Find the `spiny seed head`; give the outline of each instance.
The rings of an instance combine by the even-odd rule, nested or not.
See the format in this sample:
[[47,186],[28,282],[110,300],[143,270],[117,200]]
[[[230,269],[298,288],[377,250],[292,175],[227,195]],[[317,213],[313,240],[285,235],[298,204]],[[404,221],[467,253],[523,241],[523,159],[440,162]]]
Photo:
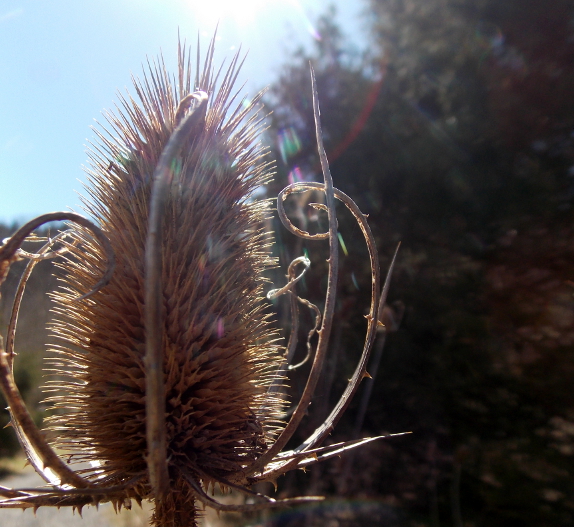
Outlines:
[[[179,51],[179,73],[176,80],[168,76],[162,59],[150,66],[142,81],[133,79],[138,102],[127,95],[116,112],[107,114],[109,132],[97,132],[99,142],[90,149],[89,198],[84,201],[87,212],[98,221],[114,248],[117,264],[110,284],[90,297],[77,302],[72,299],[89,292],[106,267],[106,256],[87,231],[78,230],[62,267],[63,285],[54,295],[56,317],[53,328],[56,339],[51,403],[56,412],[50,422],[55,444],[80,461],[90,461],[97,467],[91,477],[116,485],[141,476],[140,495],[145,498],[150,493],[146,462],[144,279],[144,258],[153,174],[161,153],[182,115],[176,115],[180,101],[195,90],[207,91],[209,103],[205,120],[196,127],[172,165],[173,181],[163,224],[162,238],[163,330],[162,343],[170,484],[178,489],[156,511],[154,521],[159,525],[193,525],[193,499],[184,481],[177,475],[181,466],[206,486],[241,470],[264,452],[277,430],[282,403],[278,394],[268,389],[279,366],[277,336],[269,323],[262,297],[263,271],[273,262],[269,249],[271,238],[261,229],[270,209],[270,201],[254,199],[254,191],[271,178],[271,166],[257,138],[263,124],[257,101],[238,100],[234,85],[239,67],[237,56],[219,80],[212,71],[212,47],[202,69],[193,73],[185,49]],[[182,503],[192,503],[182,513]]]

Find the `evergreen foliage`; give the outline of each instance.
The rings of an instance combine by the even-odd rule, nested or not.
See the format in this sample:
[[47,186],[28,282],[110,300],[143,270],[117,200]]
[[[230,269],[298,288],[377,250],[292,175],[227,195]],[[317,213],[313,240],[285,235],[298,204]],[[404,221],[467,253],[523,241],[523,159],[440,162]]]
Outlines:
[[[317,26],[322,39],[310,57],[301,52],[287,66],[272,92],[274,133],[280,138],[296,134],[305,146],[312,131],[305,85],[309,59],[316,67],[327,151],[336,186],[353,196],[370,219],[381,255],[388,260],[398,239],[402,244],[390,297],[407,307],[399,331],[389,336],[362,434],[413,430],[413,436],[373,445],[370,453],[356,456],[348,482],[344,461],[328,475],[311,477],[314,492],[346,488],[349,496],[370,496],[406,512],[405,525],[570,525],[574,520],[574,399],[568,385],[574,366],[573,230],[574,166],[574,37],[572,4],[558,0],[549,3],[439,0],[371,0],[373,43],[369,56],[352,58],[329,14]],[[349,251],[341,273],[346,288],[338,316],[341,321],[357,321],[368,284],[359,250],[344,218],[339,226]],[[315,178],[317,159],[311,148],[302,147],[280,165],[279,188],[289,176]],[[342,345],[349,352],[338,360],[352,361],[352,337]],[[284,239],[286,254],[299,250]],[[353,272],[358,289],[344,276]],[[361,332],[358,322],[353,324],[355,339]],[[350,423],[338,432],[353,434]]]

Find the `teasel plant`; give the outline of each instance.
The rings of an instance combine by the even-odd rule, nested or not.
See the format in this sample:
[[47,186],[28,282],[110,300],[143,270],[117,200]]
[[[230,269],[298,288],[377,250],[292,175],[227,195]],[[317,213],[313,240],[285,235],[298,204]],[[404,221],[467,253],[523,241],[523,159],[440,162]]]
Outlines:
[[[267,299],[288,295],[293,322],[288,344],[282,348],[264,293],[266,269],[276,264],[271,256],[272,235],[263,228],[271,214],[272,200],[258,198],[255,191],[271,179],[274,168],[258,138],[265,122],[260,94],[251,100],[241,98],[235,85],[242,62],[238,53],[227,68],[214,71],[214,38],[201,67],[199,45],[194,69],[185,43],[178,46],[178,76],[169,76],[162,58],[149,63],[143,80],[133,79],[138,100],[120,94],[120,106],[106,115],[108,127],[96,131],[98,141],[91,146],[85,209],[95,222],[73,212],[52,212],[28,222],[0,246],[0,284],[14,261],[28,259],[16,293],[4,345],[0,336],[0,384],[10,411],[12,425],[30,464],[45,481],[45,487],[22,489],[0,488],[0,508],[71,507],[81,513],[83,506],[111,502],[117,511],[148,499],[154,503],[151,525],[170,527],[195,527],[203,507],[239,512],[308,503],[323,497],[272,498],[251,489],[258,482],[271,482],[291,470],[304,468],[388,435],[321,446],[349,404],[366,373],[368,356],[378,331],[396,253],[382,287],[374,239],[366,219],[351,198],[334,187],[322,141],[317,89],[311,72],[316,135],[324,183],[295,183],[285,188],[276,199],[279,218],[288,231],[307,240],[325,240],[329,245],[328,283],[323,312],[298,295],[295,287],[311,264],[305,256],[295,259],[289,267],[286,286],[267,292]],[[340,400],[319,428],[294,449],[285,449],[306,414],[327,357],[336,298],[338,267],[338,244],[335,199],[343,203],[357,220],[368,246],[372,278],[372,295],[362,355]],[[14,381],[15,336],[19,310],[26,283],[36,263],[46,259],[57,259],[61,284],[52,294],[55,314],[51,327],[54,338],[45,387],[50,414],[45,431],[37,428]],[[308,342],[310,369],[301,397],[291,410],[283,393],[297,341],[298,304],[310,307],[316,314],[316,347]],[[328,215],[328,232],[311,235],[294,225],[285,213],[284,202],[290,195],[310,191],[324,194],[324,203],[308,204]],[[52,221],[65,221],[68,226],[33,254],[21,248],[38,227]],[[234,489],[248,497],[244,505],[222,503],[209,494],[217,485],[224,491]]]

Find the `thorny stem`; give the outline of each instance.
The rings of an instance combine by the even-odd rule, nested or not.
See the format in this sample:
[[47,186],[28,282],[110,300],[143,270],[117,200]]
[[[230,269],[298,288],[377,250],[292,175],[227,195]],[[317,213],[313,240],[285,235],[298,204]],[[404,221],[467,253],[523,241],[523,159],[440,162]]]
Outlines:
[[[287,284],[281,288],[277,289],[270,290],[267,294],[267,298],[270,300],[274,299],[281,295],[293,290],[294,286],[301,280],[309,268],[310,266],[310,261],[307,257],[303,256],[304,257],[299,257],[293,260],[289,266],[288,271],[288,276],[289,280]],[[299,275],[295,275],[295,268],[299,263],[303,264],[304,268]]]
[[412,432],[403,432],[401,433],[389,434],[367,438],[351,440],[313,449],[310,449],[303,452],[288,451],[277,456],[276,461],[271,464],[268,469],[259,479],[261,481],[273,481],[280,476],[293,469],[298,468],[304,468],[312,465],[343,454],[353,449],[378,440],[410,434]]
[[[270,290],[267,294],[267,299],[272,300],[284,294],[290,294],[290,300],[292,325],[284,361],[278,370],[277,377],[271,388],[278,387],[279,377],[283,371],[296,369],[305,364],[309,359],[312,353],[311,339],[318,329],[322,319],[322,313],[314,304],[309,301],[298,296],[295,292],[295,287],[298,281],[303,277],[310,267],[310,260],[304,256],[293,260],[289,266],[288,271],[288,283],[280,289],[276,289]],[[307,343],[307,353],[304,359],[299,363],[293,366],[291,362],[298,342],[299,314],[297,302],[301,303],[315,313],[315,324],[308,334]],[[301,263],[305,266],[299,275],[295,275],[295,267]]]
[[88,229],[102,246],[104,250],[107,260],[107,268],[99,282],[93,287],[91,291],[76,300],[82,300],[92,295],[109,283],[115,267],[115,258],[113,249],[108,239],[100,228],[83,216],[72,212],[53,212],[36,217],[25,224],[7,240],[5,244],[0,247],[0,285],[4,280],[8,269],[11,263],[21,257],[18,253],[19,249],[29,235],[37,228],[46,223],[57,221],[64,221],[68,220],[80,225]]
[[[6,339],[6,350],[7,357],[11,371],[13,371],[14,348],[16,329],[21,303],[25,290],[27,282],[36,264],[46,257],[54,257],[61,254],[61,250],[48,252],[53,245],[70,233],[66,231],[57,235],[48,242],[35,254],[30,254],[19,250],[17,254],[27,257],[32,257],[28,263],[20,279],[13,303]],[[47,473],[42,460],[38,453],[31,443],[27,433],[23,428],[18,419],[14,419],[12,424],[22,447],[26,454],[27,458],[37,473],[50,483],[56,483],[49,473]]]
[[320,186],[325,190],[329,227],[329,267],[326,296],[323,319],[314,360],[302,395],[288,423],[272,446],[249,469],[250,474],[260,471],[275,455],[281,451],[293,435],[306,413],[317,385],[326,355],[332,324],[336,298],[336,292],[338,272],[338,249],[337,224],[333,183],[322,139],[319,104],[315,76],[311,66],[311,72],[313,99],[313,105],[317,143],[325,184]]
[[124,502],[134,499],[141,504],[141,498],[132,490],[135,481],[131,480],[125,484],[108,487],[103,486],[79,489],[48,489],[44,488],[34,489],[11,489],[4,487],[0,487],[0,495],[9,499],[0,500],[0,508],[15,508],[22,509],[31,508],[35,510],[42,506],[63,507],[71,507],[81,513],[82,508],[87,505],[98,505],[103,502],[112,502],[116,510],[121,507]]
[[324,497],[314,496],[301,497],[289,499],[277,500],[261,495],[257,495],[266,501],[241,505],[242,504],[225,504],[221,503],[207,495],[199,483],[188,473],[184,472],[183,475],[190,486],[195,498],[202,503],[218,511],[233,512],[244,512],[297,505],[324,500]]
[[[288,368],[294,354],[298,341],[298,336],[299,322],[297,301],[298,297],[295,292],[295,287],[297,283],[305,274],[310,266],[310,260],[306,257],[298,257],[292,261],[288,268],[288,283],[281,288],[270,290],[267,294],[267,299],[272,300],[286,293],[290,293],[291,323],[291,330],[285,355],[282,363],[277,370],[276,375],[271,385],[268,390],[268,393],[273,393],[277,391],[280,385],[282,376]],[[302,264],[304,268],[299,275],[295,275],[295,270],[298,264]]]
[[[90,486],[90,482],[73,471],[60,459],[49,445],[41,432],[36,426],[25,405],[14,379],[12,366],[13,358],[12,353],[5,353],[2,337],[0,335],[0,385],[5,398],[8,403],[11,416],[20,441],[36,471],[48,482],[55,486],[69,484],[79,488],[85,488]],[[114,253],[108,239],[96,225],[84,217],[75,213],[67,212],[53,212],[38,217],[30,221],[20,228],[0,249],[0,284],[3,281],[12,262],[22,257],[18,251],[30,233],[38,227],[48,222],[70,220],[90,230],[103,247],[108,261],[108,266],[102,278],[89,293],[79,299],[85,298],[98,290],[109,282],[115,265]],[[13,337],[10,337],[10,350],[13,343]]]
[[0,336],[0,386],[9,406],[11,416],[21,430],[30,448],[37,456],[43,467],[38,464],[39,474],[48,482],[57,486],[67,483],[82,488],[89,486],[89,482],[67,467],[48,444],[40,431],[36,426],[26,407],[14,380],[11,367],[8,360],[10,356],[4,351],[2,338]]
[[[288,282],[283,288],[271,290],[267,293],[267,298],[271,300],[288,293],[290,297],[292,326],[284,362],[279,369],[278,375],[287,368],[289,370],[294,370],[305,364],[309,359],[312,353],[311,339],[318,329],[322,319],[322,313],[314,304],[309,301],[298,296],[295,292],[295,286],[299,280],[301,280],[310,267],[310,260],[304,256],[293,260],[289,266],[288,271]],[[291,363],[298,341],[297,337],[299,325],[298,324],[298,309],[297,302],[301,303],[307,307],[315,313],[315,324],[308,334],[307,343],[307,353],[304,359],[297,364],[293,365]],[[303,270],[299,275],[295,276],[295,268],[300,262],[305,266]],[[277,385],[275,382],[273,386]]]
[[[146,429],[148,456],[147,462],[150,480],[156,499],[162,498],[168,490],[167,449],[165,407],[165,388],[162,351],[163,325],[162,308],[163,303],[162,274],[162,222],[174,173],[173,163],[193,128],[205,118],[208,95],[204,92],[198,91],[190,95],[198,102],[183,118],[179,108],[175,117],[182,120],[171,136],[161,155],[153,176],[153,181],[145,256],[145,310],[146,352],[144,361],[146,373]],[[189,95],[179,103],[182,108],[191,104]]]
[[[314,73],[311,67],[314,115],[318,148],[325,183],[304,183],[287,186],[279,195],[278,210],[281,221],[289,231],[306,239],[329,239],[329,272],[324,314],[315,356],[303,394],[291,418],[273,446],[254,463],[242,471],[240,479],[250,483],[274,479],[292,468],[304,467],[340,454],[350,449],[387,436],[362,439],[314,449],[335,426],[366,374],[366,363],[373,344],[396,256],[396,251],[381,295],[378,260],[374,240],[366,219],[352,200],[333,186],[322,138],[318,97]],[[145,258],[146,402],[146,431],[148,452],[147,459],[152,496],[160,502],[169,488],[165,418],[165,391],[162,350],[163,329],[162,310],[162,222],[174,173],[173,163],[191,132],[205,117],[207,109],[207,95],[203,92],[195,92],[182,99],[175,115],[175,129],[162,153],[153,177]],[[338,246],[335,198],[343,201],[359,223],[368,247],[372,273],[372,298],[364,347],[359,363],[351,380],[336,406],[322,425],[297,448],[286,452],[281,451],[295,432],[306,412],[316,387],[326,355],[335,307],[338,267]],[[22,445],[30,444],[29,457],[37,456],[39,472],[49,482],[56,486],[70,484],[77,488],[69,493],[64,487],[37,497],[22,491],[0,488],[0,494],[10,499],[2,501],[3,506],[71,505],[80,508],[91,501],[130,498],[130,482],[122,487],[99,487],[70,470],[56,455],[46,442],[30,417],[14,382],[12,368],[13,328],[15,321],[11,327],[9,353],[4,352],[0,336],[0,384],[9,403],[17,431],[23,430]],[[0,250],[0,284],[5,277],[11,263],[26,254],[18,250],[24,239],[34,228],[48,221],[71,220],[89,229],[104,247],[108,260],[108,270],[92,291],[80,298],[85,298],[105,285],[110,279],[114,263],[113,252],[108,240],[98,228],[81,216],[71,213],[52,213],[33,220],[20,229]],[[328,213],[329,232],[312,235],[295,227],[284,213],[283,202],[288,195],[308,190],[321,190],[325,192],[326,206],[314,204]],[[265,501],[247,505],[224,505],[209,497],[193,475],[181,471],[196,499],[218,510],[242,512],[248,510],[293,505],[321,499],[316,497],[275,500],[252,492],[233,483],[229,485]],[[294,286],[303,274],[294,277],[296,259],[289,268],[289,284],[271,295],[291,294],[292,313],[297,314],[296,305],[299,300],[313,309],[311,304],[296,296]],[[296,339],[291,335],[288,356],[294,350]],[[41,250],[46,250],[53,244],[53,240]],[[194,98],[197,103],[189,109]],[[21,285],[22,291],[28,274]],[[31,257],[48,257],[40,254]]]
[[[20,250],[16,253],[30,259],[20,279],[14,300],[6,336],[6,352],[9,357],[11,367],[14,355],[14,346],[17,323],[22,300],[25,290],[27,282],[35,266],[41,261],[45,259],[57,257],[64,252],[60,249],[56,251],[48,251],[52,246],[63,238],[69,235],[69,231],[65,231],[60,233],[52,238],[36,253],[29,253]],[[63,247],[66,252],[68,247]]]
[[82,496],[98,496],[104,494],[108,496],[116,494],[116,497],[127,497],[125,491],[134,486],[142,478],[139,476],[131,479],[124,484],[105,487],[96,487],[77,489],[73,488],[67,489],[27,488],[12,489],[0,486],[0,495],[8,497],[30,497],[35,495],[55,497],[64,497],[81,495]]
[[297,296],[295,299],[307,307],[315,313],[315,324],[308,333],[306,346],[307,348],[307,352],[305,356],[299,363],[295,364],[288,364],[288,370],[291,371],[297,369],[307,363],[311,356],[313,351],[311,340],[314,334],[318,332],[318,329],[322,319],[322,314],[318,307],[309,301],[305,299],[301,298]]
[[[345,411],[363,379],[368,376],[366,369],[371,349],[376,336],[377,328],[381,323],[377,316],[378,313],[382,313],[382,307],[386,301],[390,282],[399,247],[397,246],[391,262],[383,288],[377,303],[375,295],[373,298],[373,303],[377,308],[376,312],[371,311],[367,318],[368,323],[367,336],[362,355],[353,375],[339,401],[331,413],[320,427],[295,450],[299,451],[303,451],[316,445],[322,442],[325,438],[332,430]],[[368,226],[365,220],[364,225]],[[376,269],[378,271],[378,261]],[[349,200],[348,196],[344,196]]]
[[[344,203],[356,219],[364,235],[369,252],[372,274],[372,296],[370,312],[367,316],[368,325],[366,338],[362,354],[353,376],[336,406],[321,426],[298,447],[292,451],[284,453],[299,452],[307,452],[322,441],[330,433],[350,402],[360,383],[366,375],[366,366],[379,324],[379,316],[385,303],[396,256],[395,252],[381,295],[379,296],[380,281],[378,256],[376,250],[374,238],[366,219],[352,199],[340,190],[334,189],[335,197]],[[290,232],[306,239],[325,239],[328,234],[322,233],[312,235],[295,227],[288,219],[284,212],[283,203],[287,196],[293,193],[311,190],[323,190],[324,186],[319,183],[298,183],[290,185],[281,191],[278,198],[278,210],[280,218],[285,218],[284,225]],[[299,464],[295,461],[290,461],[263,473],[259,479],[271,479],[275,476]]]

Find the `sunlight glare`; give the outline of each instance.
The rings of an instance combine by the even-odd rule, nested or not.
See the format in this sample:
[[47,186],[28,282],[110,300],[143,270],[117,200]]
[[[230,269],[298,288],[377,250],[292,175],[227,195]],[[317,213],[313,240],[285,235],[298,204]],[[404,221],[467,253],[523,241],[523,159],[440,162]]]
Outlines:
[[251,25],[259,14],[272,4],[276,4],[276,0],[216,0],[202,1],[192,0],[190,6],[198,23],[202,26],[214,26],[219,22],[230,19],[239,26],[243,27]]

